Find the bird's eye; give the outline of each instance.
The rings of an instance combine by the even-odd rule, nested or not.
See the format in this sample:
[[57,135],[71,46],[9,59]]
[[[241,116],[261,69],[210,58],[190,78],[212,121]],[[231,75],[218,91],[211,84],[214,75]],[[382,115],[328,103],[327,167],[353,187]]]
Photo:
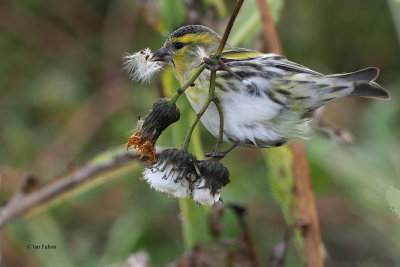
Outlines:
[[178,50],[184,47],[186,45],[184,43],[180,42],[174,42],[173,44],[174,48]]

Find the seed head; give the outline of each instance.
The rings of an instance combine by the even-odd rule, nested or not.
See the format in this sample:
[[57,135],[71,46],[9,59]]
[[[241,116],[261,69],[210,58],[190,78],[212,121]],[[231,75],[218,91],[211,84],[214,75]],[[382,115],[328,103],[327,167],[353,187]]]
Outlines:
[[179,110],[175,104],[171,104],[165,99],[159,99],[153,104],[153,108],[143,121],[139,119],[137,132],[132,135],[128,140],[126,144],[127,148],[128,149],[133,146],[137,152],[139,150],[142,152],[141,157],[145,156],[149,162],[154,161],[155,159],[155,152],[156,154],[155,144],[158,138],[165,129],[170,125],[179,120],[180,116]]
[[204,205],[212,205],[220,200],[220,193],[223,186],[227,185],[230,181],[229,177],[230,175],[228,170],[223,164],[216,160],[214,160],[209,162],[205,162],[198,165],[199,170],[200,174],[200,178],[196,182],[194,186],[193,193],[193,199],[198,203]]
[[151,187],[158,191],[170,194],[178,198],[185,198],[190,196],[191,192],[191,186],[196,177],[196,174],[194,166],[196,159],[193,155],[184,150],[172,149],[167,149],[160,153],[159,160],[146,168],[143,172],[144,179],[148,182]]

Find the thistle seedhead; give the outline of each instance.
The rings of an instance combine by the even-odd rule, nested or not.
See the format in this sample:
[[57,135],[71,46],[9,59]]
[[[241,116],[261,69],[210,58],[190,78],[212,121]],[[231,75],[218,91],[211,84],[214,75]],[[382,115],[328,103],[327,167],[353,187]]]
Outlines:
[[153,54],[149,48],[140,51],[132,54],[126,54],[123,59],[125,60],[123,64],[124,68],[128,73],[130,77],[133,81],[149,82],[152,77],[159,71],[163,69],[161,62],[157,61],[150,61]]
[[185,150],[171,149],[167,149],[162,151],[157,162],[151,163],[143,172],[144,180],[146,180],[151,187],[160,192],[167,193],[179,198],[183,198],[192,197],[198,204],[205,205],[212,205],[220,200],[220,195],[222,187],[226,185],[230,182],[228,169],[217,160],[202,162],[199,163],[196,158]]
[[148,182],[151,187],[160,192],[171,194],[176,197],[181,198],[189,197],[191,193],[191,187],[196,177],[196,173],[194,165],[196,158],[191,154],[184,150],[172,149],[167,149],[160,153],[159,160],[146,168],[143,172],[144,179]]
[[175,103],[173,104],[169,103],[167,99],[159,99],[153,104],[153,108],[143,121],[139,120],[139,127],[138,131],[131,136],[126,144],[128,150],[132,145],[137,151],[139,150],[142,152],[141,157],[145,156],[149,162],[154,161],[156,149],[155,148],[155,144],[158,138],[165,129],[170,125],[179,120],[180,116],[180,112]]
[[165,99],[158,99],[153,105],[152,109],[148,115],[144,120],[142,127],[142,131],[144,135],[148,136],[153,135],[157,139],[166,128],[180,119],[180,112],[175,103],[171,104]]
[[211,205],[219,201],[220,197],[220,193],[223,186],[227,185],[230,181],[229,177],[230,175],[229,171],[223,164],[216,160],[211,160],[213,161],[204,162],[198,165],[198,167],[200,174],[200,178],[197,180],[193,190],[193,199],[198,203],[204,205]]

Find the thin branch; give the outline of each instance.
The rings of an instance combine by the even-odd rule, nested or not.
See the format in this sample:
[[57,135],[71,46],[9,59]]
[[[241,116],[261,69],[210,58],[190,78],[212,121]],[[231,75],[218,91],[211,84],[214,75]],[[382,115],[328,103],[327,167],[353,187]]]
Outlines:
[[297,197],[300,220],[307,223],[307,228],[303,231],[304,247],[306,266],[318,267],[319,266],[324,266],[324,250],[320,234],[320,229],[314,194],[311,183],[309,165],[305,151],[304,144],[299,142],[293,142],[291,145],[293,156],[293,172],[295,179],[295,190]]
[[43,185],[41,185],[38,179],[34,176],[28,174],[24,178],[19,189],[12,197],[9,202],[0,209],[0,229],[9,222],[24,215],[35,208],[45,203],[49,203],[57,199],[64,194],[84,185],[88,181],[93,179],[97,176],[108,171],[114,170],[122,166],[132,162],[132,159],[139,159],[138,155],[134,156],[131,151],[123,151],[106,162],[96,164],[95,162],[81,167],[76,171],[61,178]]
[[244,1],[245,0],[238,0],[232,13],[226,28],[222,39],[220,44],[215,54],[215,56],[219,57],[221,54],[226,44],[227,40],[229,36],[234,23],[242,5]]
[[282,55],[283,53],[282,49],[273,18],[272,17],[271,11],[269,6],[267,0],[257,0],[257,4],[260,12],[262,24],[262,28],[264,40],[265,43],[269,52],[278,54]]

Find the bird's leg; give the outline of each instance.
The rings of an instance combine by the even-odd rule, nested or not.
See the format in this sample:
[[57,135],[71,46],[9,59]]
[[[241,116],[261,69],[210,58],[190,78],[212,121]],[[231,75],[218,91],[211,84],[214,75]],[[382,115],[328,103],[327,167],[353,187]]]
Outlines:
[[219,154],[214,155],[214,154],[215,153],[211,152],[205,154],[206,157],[210,157],[220,159],[224,158],[227,154],[239,145],[241,143],[238,141],[236,142],[226,150],[218,153]]
[[230,152],[238,146],[239,146],[240,142],[238,141],[236,142],[231,146],[229,148],[222,152],[220,152],[220,156],[221,155],[224,157]]
[[223,110],[218,98],[216,96],[213,100],[214,103],[218,110],[219,116],[219,134],[217,143],[214,150],[214,155],[218,154],[220,152],[223,140],[224,128],[224,121]]

